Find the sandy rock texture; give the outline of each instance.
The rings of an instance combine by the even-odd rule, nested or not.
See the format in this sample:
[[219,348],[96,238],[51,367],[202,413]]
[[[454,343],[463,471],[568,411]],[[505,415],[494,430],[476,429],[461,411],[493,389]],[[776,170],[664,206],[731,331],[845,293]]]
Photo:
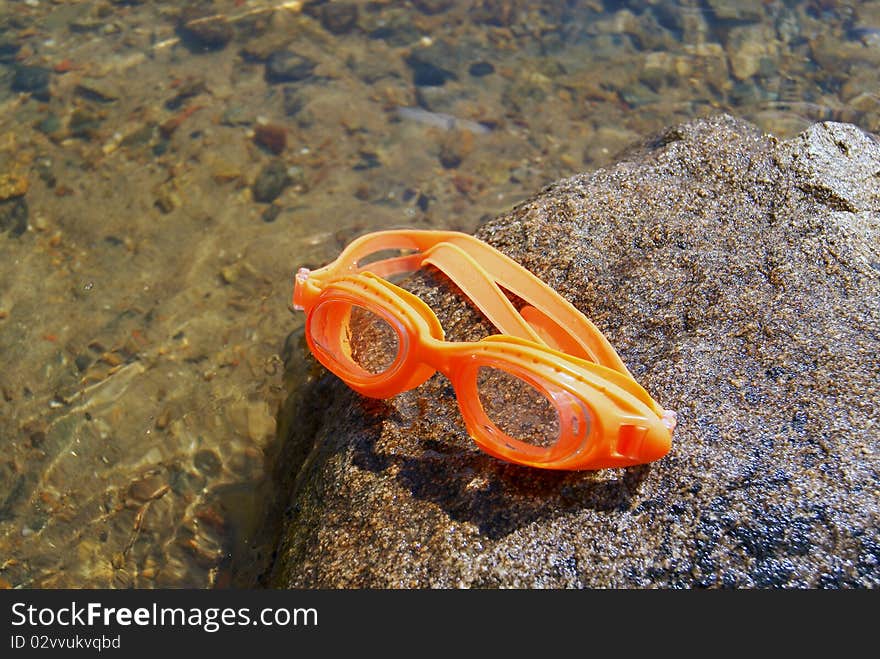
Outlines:
[[[615,166],[561,180],[478,229],[477,235],[524,264],[583,310],[609,337],[636,378],[680,420],[670,454],[654,464],[622,470],[558,473],[505,464],[479,452],[464,431],[449,382],[437,374],[420,388],[384,402],[361,398],[313,362],[300,336],[291,335],[287,348],[288,381],[301,384],[288,400],[279,426],[288,435],[281,469],[289,492],[275,566],[265,583],[277,587],[361,588],[529,587],[575,588],[594,587],[877,587],[880,583],[878,451],[880,440],[880,143],[852,125],[825,121],[783,142],[747,123],[724,115],[672,127],[625,154]],[[451,340],[485,334],[485,325],[440,277],[427,275],[411,284],[439,314]]]

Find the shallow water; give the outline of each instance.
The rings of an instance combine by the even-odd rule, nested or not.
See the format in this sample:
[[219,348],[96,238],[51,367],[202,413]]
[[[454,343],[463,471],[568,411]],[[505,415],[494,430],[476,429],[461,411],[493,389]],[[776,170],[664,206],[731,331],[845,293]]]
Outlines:
[[0,585],[11,587],[204,587],[254,584],[271,553],[271,529],[263,528],[263,512],[275,497],[270,473],[277,450],[276,413],[285,394],[281,358],[286,336],[304,320],[288,311],[292,271],[328,262],[352,237],[374,229],[408,226],[471,230],[562,176],[609,165],[630,143],[681,120],[722,111],[743,117],[783,139],[815,121],[833,119],[880,131],[880,2],[732,2],[449,0],[346,2],[184,2],[0,0],[0,447]]

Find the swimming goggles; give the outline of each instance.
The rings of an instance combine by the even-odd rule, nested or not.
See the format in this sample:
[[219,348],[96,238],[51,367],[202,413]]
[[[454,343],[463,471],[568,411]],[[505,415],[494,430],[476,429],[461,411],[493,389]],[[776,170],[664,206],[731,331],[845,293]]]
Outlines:
[[[616,352],[598,328],[565,299],[523,267],[488,244],[466,234],[451,231],[399,230],[370,233],[351,242],[334,262],[314,271],[302,267],[294,277],[293,309],[306,311],[306,343],[317,360],[361,395],[385,399],[419,386],[438,371],[451,380],[467,432],[483,451],[502,460],[539,468],[573,470],[631,466],[657,460],[670,451],[675,413],[662,409],[632,377]],[[429,265],[444,273],[501,333],[470,342],[448,342],[437,316],[421,299],[388,280]]]

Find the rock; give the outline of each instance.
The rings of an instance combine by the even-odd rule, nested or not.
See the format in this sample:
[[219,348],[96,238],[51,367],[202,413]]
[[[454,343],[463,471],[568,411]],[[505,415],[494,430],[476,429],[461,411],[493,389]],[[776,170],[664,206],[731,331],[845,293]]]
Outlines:
[[145,146],[151,143],[156,133],[156,125],[151,123],[144,124],[135,124],[129,127],[126,131],[122,133],[122,138],[119,143],[121,147],[130,148],[135,148]]
[[502,102],[505,107],[517,113],[526,114],[535,111],[544,103],[552,86],[551,80],[539,74],[534,74],[529,76],[522,75],[505,86],[502,95]]
[[77,107],[72,111],[68,124],[68,130],[71,136],[86,139],[94,139],[98,134],[103,117],[101,114],[87,107]]
[[283,89],[283,105],[284,111],[287,116],[296,116],[305,106],[308,99],[297,86],[285,86]]
[[458,167],[464,159],[474,148],[474,134],[468,130],[456,130],[448,131],[441,142],[438,158],[442,166],[447,169],[453,169]]
[[794,44],[802,37],[802,26],[797,14],[794,10],[787,8],[783,8],[779,13],[775,21],[776,30],[780,40],[785,44]]
[[236,264],[232,264],[222,267],[219,274],[222,280],[225,284],[232,285],[239,281],[241,277],[241,268]]
[[880,64],[880,49],[865,46],[862,42],[846,42],[820,32],[819,34],[811,37],[808,41],[811,57],[822,70],[856,70],[860,68],[877,68]]
[[240,51],[242,58],[247,61],[265,63],[273,53],[285,51],[291,40],[291,35],[283,33],[271,33],[265,34],[262,30],[260,32],[250,35],[250,38],[243,45]]
[[3,201],[24,195],[27,191],[29,187],[29,180],[24,174],[14,173],[0,173],[0,201]]
[[[648,88],[651,92],[658,92],[669,80],[669,69],[665,67],[653,66],[646,65],[639,74],[639,82]],[[620,95],[623,96],[623,90]]]
[[627,9],[621,9],[606,18],[594,21],[590,27],[592,31],[601,34],[620,34],[627,35],[632,38],[640,50],[648,52],[670,50],[670,46],[676,43],[669,33],[657,20],[652,13],[647,11],[637,16]]
[[247,435],[250,440],[258,444],[264,444],[274,435],[276,428],[276,420],[270,409],[268,404],[264,401],[248,403],[247,416]]
[[401,47],[416,43],[422,36],[422,32],[414,25],[412,12],[404,7],[389,7],[375,13],[367,12],[361,15],[361,26],[372,39],[378,39],[384,41],[388,46]]
[[[646,105],[658,103],[662,100],[662,96],[648,85],[640,82],[633,82],[621,88],[619,91],[621,98],[631,107],[636,108]],[[656,84],[657,80],[649,77],[650,80]]]
[[764,16],[764,3],[760,0],[707,0],[708,4],[711,8],[716,19],[723,21],[746,22],[759,22]]
[[12,40],[9,37],[5,36],[0,36],[0,62],[6,63],[13,62],[17,53],[18,53],[22,45]]
[[60,118],[56,114],[49,113],[35,125],[36,129],[45,134],[51,138],[59,138],[63,137],[63,126]]
[[731,72],[737,80],[746,80],[761,71],[762,61],[766,60],[775,61],[777,54],[775,31],[771,26],[759,25],[752,25],[744,27],[737,27],[730,30],[726,44],[726,50],[729,59]]
[[290,178],[288,174],[287,167],[283,161],[277,159],[273,159],[264,166],[258,174],[253,185],[252,191],[254,200],[261,203],[269,203],[276,199],[290,183]]
[[481,77],[495,73],[495,68],[490,62],[481,60],[473,63],[469,66],[468,71],[469,74],[474,77]]
[[449,80],[457,79],[456,69],[458,64],[458,51],[452,43],[444,40],[439,40],[426,47],[415,49],[405,58],[406,63],[413,71],[413,83],[417,86],[442,86]]
[[241,126],[248,125],[254,122],[254,113],[247,107],[238,105],[234,105],[227,108],[224,112],[221,119],[221,124],[229,126]]
[[15,71],[12,82],[11,87],[13,91],[29,93],[39,100],[48,101],[50,97],[49,85],[50,79],[50,70],[44,67],[36,66],[19,65],[15,67]]
[[70,31],[76,33],[97,33],[103,29],[109,32],[114,30],[113,24],[107,22],[101,18],[94,16],[84,16],[70,22],[69,27]]
[[[851,213],[876,212],[880,209],[880,159],[877,154],[880,148],[877,137],[867,134],[854,125],[826,122],[813,125],[797,137],[788,141],[779,148],[777,157],[780,165],[795,172],[798,177],[798,187],[828,208]],[[841,161],[847,163],[845,168],[838,166]]]
[[345,34],[351,31],[357,24],[359,12],[357,4],[350,2],[334,2],[324,5],[321,9],[320,19],[322,26],[330,32],[338,35]]
[[195,7],[187,7],[181,13],[177,28],[184,44],[192,50],[199,52],[209,52],[223,49],[234,37],[234,30],[229,20],[225,15],[213,13],[213,11]]
[[516,3],[506,0],[477,0],[469,10],[469,16],[470,20],[476,23],[483,23],[494,26],[502,27],[509,26],[515,21],[517,14]]
[[654,16],[658,23],[667,29],[678,32],[683,32],[685,27],[685,17],[704,12],[695,12],[690,6],[683,6],[679,3],[659,3],[652,6],[648,9]]
[[120,98],[122,91],[116,85],[105,80],[95,79],[84,79],[76,85],[75,90],[77,94],[87,99],[104,103],[114,102]]
[[279,205],[273,203],[266,206],[265,210],[261,214],[261,218],[264,222],[269,223],[273,222],[277,219],[280,214],[282,209],[280,205]]
[[280,154],[287,147],[287,130],[283,125],[268,123],[266,124],[258,124],[254,130],[254,138],[255,142],[266,149],[270,152],[276,155]]
[[272,53],[267,59],[265,73],[267,81],[271,83],[292,82],[304,80],[312,76],[316,63],[307,57],[291,51],[284,50]]
[[28,222],[28,206],[24,197],[18,197],[3,201],[0,201],[0,233],[8,232],[13,236],[19,236],[27,230]]
[[131,483],[128,492],[128,496],[133,500],[141,503],[155,499],[162,495],[167,489],[167,485],[165,479],[161,476],[157,474],[150,474]]
[[172,179],[157,186],[154,204],[162,213],[167,214],[182,206],[183,202],[176,181]]
[[200,76],[188,76],[175,85],[175,92],[174,96],[165,101],[165,107],[169,110],[175,111],[184,107],[189,100],[203,93],[208,93],[208,88],[205,79]]
[[670,9],[665,12],[667,18],[674,13],[676,14],[677,29],[681,29],[683,45],[698,45],[707,41],[711,41],[711,36],[713,29],[709,24],[707,17],[707,12],[696,10],[695,12],[691,6],[679,7],[676,11],[672,10],[670,5]]
[[685,54],[676,60],[676,67],[683,75],[686,71],[689,75],[698,74],[699,79],[703,82],[716,94],[723,94],[728,88],[732,87],[731,77],[728,69],[727,56],[721,44],[714,42],[701,42],[694,44],[686,43],[682,49]]
[[413,0],[412,4],[421,12],[430,15],[441,13],[447,11],[453,4],[455,0]]
[[[880,270],[880,178],[880,145],[853,126],[825,122],[784,143],[732,117],[720,116],[675,126],[627,153],[617,165],[559,181],[479,229],[477,235],[512,256],[583,310],[611,340],[638,381],[680,419],[669,455],[647,466],[594,472],[552,472],[506,464],[479,452],[464,432],[448,380],[438,374],[418,388],[385,401],[362,398],[314,363],[297,332],[285,348],[291,393],[279,420],[279,433],[286,438],[282,468],[290,493],[277,561],[266,583],[280,587],[877,587],[880,583],[880,540],[877,535],[880,392],[878,381]],[[479,316],[453,291],[424,274],[407,284],[438,313],[451,341],[480,335],[487,329]]]
[[417,106],[431,112],[451,115],[456,112],[458,108],[474,100],[476,95],[473,90],[461,85],[431,86],[416,87],[415,99]]
[[221,472],[222,468],[222,461],[215,451],[208,449],[201,449],[194,455],[193,462],[196,469],[209,476],[215,476]]
[[84,354],[80,354],[76,356],[74,362],[76,367],[79,372],[85,372],[93,362],[93,360],[90,355]]

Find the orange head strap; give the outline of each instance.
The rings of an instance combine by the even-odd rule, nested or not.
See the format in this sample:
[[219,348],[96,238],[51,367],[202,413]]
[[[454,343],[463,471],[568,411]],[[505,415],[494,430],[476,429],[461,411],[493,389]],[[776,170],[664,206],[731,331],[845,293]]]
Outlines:
[[[574,356],[604,365],[629,375],[627,369],[614,349],[598,328],[570,303],[530,272],[516,262],[477,238],[460,232],[423,230],[395,230],[371,233],[356,239],[330,264],[312,272],[302,267],[296,275],[293,306],[300,310],[308,308],[327,282],[348,274],[369,271],[383,278],[417,270],[427,264],[435,266],[455,283],[503,334],[531,340]],[[360,261],[373,254],[391,250],[409,253],[360,265]],[[527,304],[519,312],[504,293],[502,287],[522,299]]]

